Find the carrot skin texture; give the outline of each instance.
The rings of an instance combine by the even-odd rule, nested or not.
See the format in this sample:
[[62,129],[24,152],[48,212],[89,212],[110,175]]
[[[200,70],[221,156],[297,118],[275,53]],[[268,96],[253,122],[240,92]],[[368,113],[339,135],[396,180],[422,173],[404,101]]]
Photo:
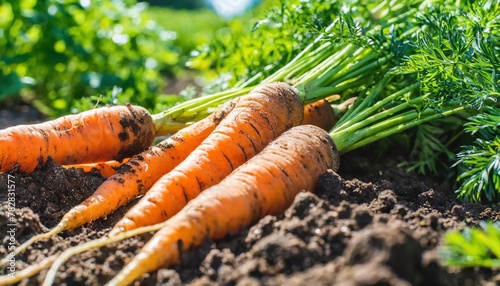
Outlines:
[[120,160],[141,152],[150,147],[155,137],[155,130],[152,118],[147,110],[138,106],[130,105],[105,107],[83,112],[79,114],[66,116],[39,124],[15,126],[0,130],[0,172],[6,172],[17,167],[19,172],[31,172],[39,165],[45,164],[50,156],[57,163],[63,165],[95,162],[113,160]]
[[303,105],[294,88],[284,83],[271,83],[256,88],[247,95],[242,97],[231,113],[217,126],[212,134],[184,161],[173,170],[158,180],[155,184],[137,204],[128,211],[122,220],[117,223],[110,233],[110,235],[148,225],[159,223],[171,217],[186,205],[188,201],[196,197],[205,189],[218,183],[239,166],[255,155],[278,136],[288,129],[301,123],[303,116]]
[[72,229],[99,218],[108,215],[124,204],[143,194],[162,176],[171,170],[188,156],[214,129],[225,116],[234,108],[235,104],[238,100],[233,100],[219,110],[208,117],[189,126],[179,131],[167,139],[139,154],[134,156],[127,162],[117,169],[117,173],[111,176],[99,186],[92,196],[88,198],[65,214],[60,223],[64,225],[64,229]]
[[218,184],[206,190],[195,199],[188,203],[178,214],[171,218],[161,230],[157,232],[132,261],[124,267],[118,275],[110,281],[108,285],[128,285],[145,273],[153,271],[161,267],[168,267],[178,262],[181,253],[199,245],[207,238],[220,239],[228,234],[239,231],[241,227],[247,227],[266,215],[274,215],[282,213],[292,203],[295,196],[302,190],[313,191],[318,178],[329,169],[337,170],[339,163],[339,156],[334,143],[328,133],[318,127],[310,125],[300,125],[286,132],[271,143],[259,154],[238,168],[230,175]]
[[330,131],[338,120],[335,115],[335,113],[331,105],[326,99],[323,99],[309,104],[304,107],[304,118],[302,124],[311,124],[319,127],[327,131]]

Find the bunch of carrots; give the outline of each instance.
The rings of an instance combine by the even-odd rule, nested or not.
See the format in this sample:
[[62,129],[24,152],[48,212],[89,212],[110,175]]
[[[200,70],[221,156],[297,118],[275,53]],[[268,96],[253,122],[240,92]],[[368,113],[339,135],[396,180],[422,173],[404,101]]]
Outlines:
[[[281,213],[292,201],[296,193],[302,190],[313,190],[317,178],[329,168],[338,169],[338,156],[334,143],[326,131],[333,127],[337,117],[327,99],[304,106],[295,88],[287,84],[278,82],[260,86],[246,95],[230,101],[208,117],[182,129],[157,145],[149,146],[155,138],[155,125],[151,116],[142,107],[130,106],[105,107],[35,125],[11,127],[0,131],[1,156],[0,169],[3,172],[15,169],[22,172],[30,172],[46,163],[50,159],[67,167],[99,170],[108,178],[90,197],[66,213],[58,225],[48,232],[35,236],[15,249],[18,254],[34,242],[80,226],[107,215],[139,196],[145,195],[116,225],[105,238],[122,237],[129,231],[167,221],[174,225],[164,229],[176,230],[167,236],[160,233],[150,243],[155,254],[161,249],[173,248],[152,263],[150,254],[138,255],[149,263],[130,264],[135,272],[125,275],[119,275],[111,285],[127,284],[138,278],[142,273],[175,263],[181,252],[200,244],[207,238],[220,238],[254,222],[265,215]],[[0,280],[2,284],[17,281],[29,275],[18,274],[14,279]],[[210,212],[217,212],[221,217],[207,219]],[[18,146],[11,142],[29,142]],[[237,217],[230,214],[236,211],[240,212]],[[1,261],[2,265],[8,262],[8,257]],[[145,248],[144,253],[153,250]]]
[[[406,21],[422,11],[432,15],[443,11],[431,8],[434,1],[416,1],[410,5],[396,5],[391,1],[384,1],[373,10],[370,19],[362,29],[348,15],[342,14],[299,53],[265,79],[254,77],[229,90],[187,101],[156,115],[150,115],[144,108],[129,106],[103,108],[33,126],[17,126],[0,131],[0,173],[13,169],[28,173],[50,159],[67,167],[96,168],[108,179],[90,197],[70,210],[55,227],[46,233],[34,236],[15,250],[19,253],[35,242],[106,216],[139,196],[141,200],[130,209],[106,236],[65,251],[17,273],[16,277],[0,277],[0,285],[14,282],[52,266],[46,276],[45,285],[52,285],[59,266],[72,255],[149,231],[158,231],[132,261],[111,281],[108,285],[128,285],[145,273],[175,264],[183,252],[199,245],[207,238],[220,238],[250,225],[265,215],[281,213],[290,205],[295,195],[302,190],[313,191],[317,178],[329,169],[338,170],[339,155],[428,122],[450,117],[462,122],[465,115],[481,113],[481,107],[490,104],[490,98],[459,82],[465,75],[473,79],[478,75],[472,67],[458,71],[459,76],[447,73],[424,73],[420,67],[429,64],[426,70],[447,70],[448,61],[420,59],[433,49],[425,49],[433,39],[418,42],[402,57],[399,44],[412,40],[433,27],[427,22]],[[489,56],[483,45],[472,45],[467,49],[478,52],[463,57],[463,61],[474,61],[478,55]],[[478,43],[486,39],[477,33],[466,34],[460,29],[453,32],[472,39],[466,43]],[[156,136],[174,133],[167,139],[151,147]],[[334,106],[330,103],[341,92],[344,102]],[[461,55],[443,45],[444,54]],[[417,70],[407,66],[420,58]],[[451,86],[460,89],[458,93],[447,89]],[[411,52],[419,52],[420,57],[412,57]],[[439,36],[440,43],[448,38]],[[408,65],[397,66],[400,61]],[[8,262],[6,257],[0,264]]]

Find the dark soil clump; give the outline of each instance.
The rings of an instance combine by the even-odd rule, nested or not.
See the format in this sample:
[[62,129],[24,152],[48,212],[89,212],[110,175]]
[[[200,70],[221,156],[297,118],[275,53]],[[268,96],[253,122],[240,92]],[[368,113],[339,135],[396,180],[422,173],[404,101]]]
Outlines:
[[65,213],[76,203],[84,200],[91,195],[98,186],[105,180],[98,172],[94,173],[86,173],[78,169],[65,169],[49,160],[44,167],[29,174],[24,174],[13,172],[0,175],[0,201],[6,201],[7,187],[9,176],[15,187],[16,205],[17,208],[28,208],[38,215],[42,224],[48,227],[52,227],[56,225]]

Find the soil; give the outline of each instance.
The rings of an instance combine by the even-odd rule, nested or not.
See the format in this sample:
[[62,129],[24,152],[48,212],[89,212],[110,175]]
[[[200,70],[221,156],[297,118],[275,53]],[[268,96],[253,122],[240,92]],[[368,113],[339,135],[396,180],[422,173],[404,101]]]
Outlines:
[[[482,268],[454,269],[443,266],[440,262],[438,253],[441,240],[446,231],[476,224],[481,220],[500,218],[500,207],[464,203],[455,199],[451,182],[441,177],[423,176],[407,172],[397,167],[397,158],[387,158],[374,163],[365,155],[370,151],[366,149],[343,155],[339,173],[330,171],[320,177],[315,193],[301,192],[283,215],[264,217],[253,226],[218,241],[206,240],[200,248],[183,253],[180,264],[172,268],[165,268],[143,276],[135,285],[448,285],[497,285],[500,281],[500,272]],[[56,224],[65,212],[91,194],[104,179],[98,174],[62,168],[52,162],[31,174],[22,174],[14,171],[0,176],[0,238],[0,257],[8,254],[9,209],[7,191],[9,175],[15,184],[15,243],[20,243]],[[74,256],[60,268],[54,285],[104,285],[131,259],[153,234],[149,233]],[[123,207],[110,216],[36,244],[15,257],[17,271],[39,262],[44,258],[67,248],[104,235],[124,213],[128,207]],[[40,274],[24,280],[18,285],[38,285],[42,283],[47,270],[43,270]],[[26,115],[25,122],[41,120]],[[2,268],[0,274],[8,273],[8,269]]]

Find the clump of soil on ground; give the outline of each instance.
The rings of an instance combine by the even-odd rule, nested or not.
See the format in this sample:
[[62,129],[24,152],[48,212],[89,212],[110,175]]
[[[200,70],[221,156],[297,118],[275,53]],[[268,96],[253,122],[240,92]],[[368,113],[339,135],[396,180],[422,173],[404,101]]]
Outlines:
[[[498,219],[499,209],[456,201],[450,184],[432,178],[407,173],[397,167],[395,161],[387,160],[383,163],[371,164],[357,154],[346,154],[342,160],[350,162],[337,173],[330,171],[319,178],[315,193],[301,192],[287,211],[279,216],[266,216],[253,226],[219,241],[208,240],[199,248],[183,254],[181,261],[176,267],[162,269],[142,277],[137,283],[143,285],[377,285],[493,285],[500,280],[499,272],[483,269],[450,269],[441,265],[438,258],[438,247],[446,229],[459,229],[486,219]],[[0,200],[5,201],[7,175],[14,175],[16,187],[16,240],[21,242],[57,223],[65,212],[91,194],[104,179],[98,174],[68,169],[51,163],[31,174],[10,173],[0,175]],[[112,278],[152,235],[148,233],[106,247],[85,252],[70,259],[59,271],[55,283],[59,285],[103,285]],[[106,219],[96,221],[76,230],[65,232],[51,239],[38,243],[16,258],[16,267],[20,270],[66,248],[104,235],[126,211],[126,206]],[[35,285],[43,282],[46,270],[38,275],[23,281],[19,285]],[[0,226],[7,225],[8,214],[5,202],[0,210]],[[4,238],[0,247],[2,257],[7,254],[7,242]]]

